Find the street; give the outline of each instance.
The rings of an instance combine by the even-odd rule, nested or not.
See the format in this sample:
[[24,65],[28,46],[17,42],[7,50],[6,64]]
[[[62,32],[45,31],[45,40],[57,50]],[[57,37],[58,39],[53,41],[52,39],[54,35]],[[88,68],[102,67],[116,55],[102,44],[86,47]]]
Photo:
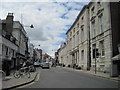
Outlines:
[[57,67],[53,67],[50,69],[42,69],[38,68],[37,71],[40,73],[39,80],[30,85],[25,86],[24,88],[117,88],[118,86],[118,82],[111,80],[95,76],[94,76],[80,72],[70,71],[72,70],[68,70],[61,68]]

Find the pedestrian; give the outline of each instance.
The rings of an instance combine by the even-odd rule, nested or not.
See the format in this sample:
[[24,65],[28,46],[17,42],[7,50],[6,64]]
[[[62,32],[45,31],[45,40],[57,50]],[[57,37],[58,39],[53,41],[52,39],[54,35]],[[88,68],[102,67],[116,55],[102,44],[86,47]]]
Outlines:
[[29,67],[31,64],[32,66],[31,60],[29,57],[26,62],[26,66]]

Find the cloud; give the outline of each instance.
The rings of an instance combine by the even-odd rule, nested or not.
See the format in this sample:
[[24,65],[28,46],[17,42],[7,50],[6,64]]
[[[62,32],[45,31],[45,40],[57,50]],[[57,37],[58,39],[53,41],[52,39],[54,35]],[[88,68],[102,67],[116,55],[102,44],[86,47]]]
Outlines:
[[[44,50],[43,51],[51,55],[52,56],[54,55],[54,51],[58,49],[62,41],[63,43],[66,39],[65,38],[65,34],[66,32],[72,24],[80,11],[84,4],[85,3],[81,3],[71,2],[73,3],[65,2],[56,2],[58,3],[52,2],[18,2],[4,2],[6,3],[2,3],[2,5],[0,9],[0,18],[2,19],[6,18],[7,13],[9,12],[13,12],[15,17],[14,20],[18,21],[22,21],[21,22],[24,26],[33,24],[34,26],[34,28],[33,29],[26,27],[25,28],[26,32],[30,39],[30,42],[32,42],[36,48],[40,48]],[[40,46],[40,47],[38,46],[39,44]]]

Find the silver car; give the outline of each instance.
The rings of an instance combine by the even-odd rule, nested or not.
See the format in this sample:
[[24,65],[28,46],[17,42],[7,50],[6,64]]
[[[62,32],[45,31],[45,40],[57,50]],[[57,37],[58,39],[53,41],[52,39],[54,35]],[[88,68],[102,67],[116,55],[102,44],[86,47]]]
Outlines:
[[50,66],[49,62],[43,62],[42,64],[42,68],[48,68],[49,70]]

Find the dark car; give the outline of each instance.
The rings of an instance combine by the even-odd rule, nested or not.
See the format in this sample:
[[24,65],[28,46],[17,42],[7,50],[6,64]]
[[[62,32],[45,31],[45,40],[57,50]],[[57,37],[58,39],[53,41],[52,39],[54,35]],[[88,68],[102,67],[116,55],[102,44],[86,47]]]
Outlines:
[[35,62],[34,63],[35,68],[36,67],[40,67],[40,63],[41,62],[37,61]]

